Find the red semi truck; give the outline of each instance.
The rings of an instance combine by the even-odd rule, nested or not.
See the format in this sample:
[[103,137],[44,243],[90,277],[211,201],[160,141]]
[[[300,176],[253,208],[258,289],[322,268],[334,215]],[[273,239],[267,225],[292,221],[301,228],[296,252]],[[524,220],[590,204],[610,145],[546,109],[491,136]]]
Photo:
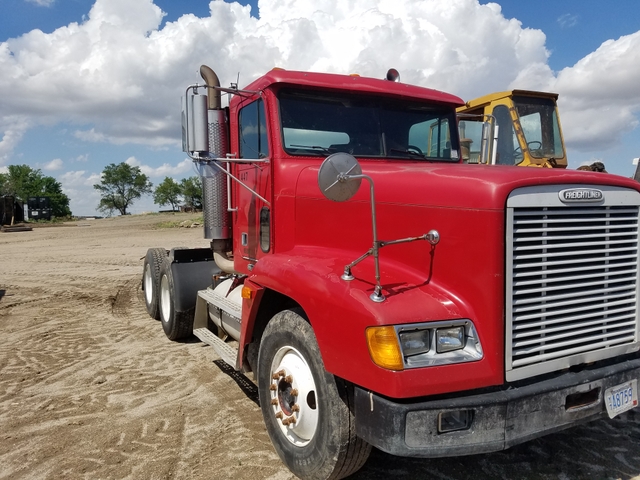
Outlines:
[[[221,358],[241,373],[253,372],[268,433],[281,460],[300,478],[344,478],[365,464],[372,445],[393,455],[420,457],[456,456],[496,451],[586,421],[613,416],[637,406],[640,369],[638,249],[640,186],[630,179],[588,172],[463,164],[455,110],[465,103],[454,95],[390,80],[274,69],[244,88],[222,88],[215,73],[205,65],[201,69],[205,84],[188,86],[183,102],[183,147],[202,171],[206,249],[154,248],[147,252],[142,281],[148,313],[159,320],[172,341],[194,335],[213,346]],[[231,94],[228,108],[221,105],[221,93]]]

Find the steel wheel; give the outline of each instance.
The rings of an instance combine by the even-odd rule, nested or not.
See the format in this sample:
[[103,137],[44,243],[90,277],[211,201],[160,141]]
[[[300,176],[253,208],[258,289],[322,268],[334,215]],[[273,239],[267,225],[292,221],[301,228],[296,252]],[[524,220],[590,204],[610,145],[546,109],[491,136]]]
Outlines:
[[277,351],[272,361],[270,390],[272,411],[283,434],[294,446],[306,446],[316,433],[318,422],[318,407],[316,399],[316,386],[308,363],[298,350],[292,347],[286,346]]
[[353,400],[353,387],[325,370],[316,337],[312,327],[300,309],[280,311],[267,324],[261,337],[257,365],[257,375],[260,404],[267,431],[276,451],[282,460],[296,476],[309,480],[341,479],[348,476],[358,470],[366,461],[372,447],[355,435],[355,420],[348,406]]
[[159,301],[162,323],[166,323],[170,321],[172,311],[171,292],[167,275],[163,275],[160,280],[160,301]]
[[151,265],[147,264],[143,275],[143,279],[144,287],[143,285],[145,300],[147,304],[151,304],[153,300],[153,294],[154,282],[153,275],[151,269]]

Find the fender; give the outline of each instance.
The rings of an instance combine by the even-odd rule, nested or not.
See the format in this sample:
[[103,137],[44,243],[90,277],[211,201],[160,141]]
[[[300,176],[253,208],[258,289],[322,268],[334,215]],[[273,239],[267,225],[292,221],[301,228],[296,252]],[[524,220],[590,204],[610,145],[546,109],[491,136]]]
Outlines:
[[248,279],[245,279],[243,286],[242,294],[243,302],[242,308],[241,331],[238,349],[238,357],[236,363],[236,369],[241,370],[245,362],[246,357],[245,352],[246,348],[252,337],[255,321],[264,292],[264,288]]
[[174,281],[175,294],[174,303],[174,308],[179,312],[187,311],[195,307],[198,291],[207,288],[212,282],[212,276],[220,273],[220,270],[213,260],[212,252],[210,248],[192,248],[188,249],[172,249],[169,254],[169,261],[171,261],[171,268]]
[[450,289],[424,279],[424,275],[396,262],[380,262],[384,271],[383,290],[386,300],[381,303],[372,302],[369,297],[375,285],[371,280],[372,275],[358,276],[363,272],[373,272],[373,262],[363,261],[353,281],[345,281],[340,278],[345,265],[353,260],[348,251],[317,247],[299,246],[285,253],[266,256],[257,263],[246,284],[256,297],[243,305],[243,330],[240,343],[242,351],[251,332],[263,289],[269,288],[293,299],[304,309],[314,329],[326,370],[340,377],[394,398],[405,398],[481,387],[490,384],[500,384],[502,379],[500,358],[488,356],[477,362],[454,365],[409,369],[397,373],[380,368],[371,361],[366,342],[365,329],[370,326],[409,323],[477,317],[469,303]]

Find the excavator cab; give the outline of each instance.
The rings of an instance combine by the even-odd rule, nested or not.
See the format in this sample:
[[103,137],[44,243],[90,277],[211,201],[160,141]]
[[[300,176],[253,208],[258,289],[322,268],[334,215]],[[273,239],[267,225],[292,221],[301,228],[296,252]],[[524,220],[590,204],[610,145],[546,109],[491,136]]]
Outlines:
[[518,90],[490,94],[468,102],[457,110],[460,135],[462,161],[466,163],[477,163],[555,168],[566,168],[567,162],[556,102],[558,95],[553,93]]

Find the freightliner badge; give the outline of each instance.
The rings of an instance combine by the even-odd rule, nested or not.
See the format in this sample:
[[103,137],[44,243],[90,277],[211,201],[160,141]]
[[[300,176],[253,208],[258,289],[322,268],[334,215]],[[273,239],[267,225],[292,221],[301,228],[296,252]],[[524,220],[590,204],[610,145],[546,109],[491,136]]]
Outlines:
[[559,197],[562,202],[567,203],[598,202],[605,200],[602,190],[587,188],[574,188],[572,189],[567,189],[559,191]]

